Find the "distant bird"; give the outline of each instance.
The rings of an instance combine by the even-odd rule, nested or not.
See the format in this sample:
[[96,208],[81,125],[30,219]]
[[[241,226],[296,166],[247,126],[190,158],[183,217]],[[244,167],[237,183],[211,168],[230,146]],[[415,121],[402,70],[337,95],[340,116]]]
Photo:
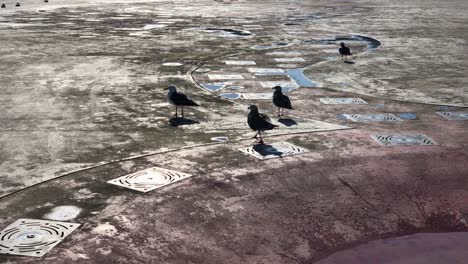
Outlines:
[[340,45],[339,52],[341,55],[341,59],[345,61],[347,60],[347,56],[351,56],[352,54],[351,55],[351,50],[347,47],[346,47],[345,43],[341,42]]
[[18,1],[15,6],[18,7],[20,7],[20,3]]
[[261,134],[261,132],[268,130],[274,129],[278,125],[273,125],[269,117],[263,114],[259,113],[258,108],[256,105],[251,105],[251,106],[247,108],[251,111],[248,115],[247,122],[249,126],[252,130],[257,131],[257,132],[253,138],[257,139],[258,141],[257,134],[260,138],[258,143],[263,144],[263,140]]
[[45,3],[48,3],[48,0],[44,0]]
[[172,104],[176,106],[176,117],[178,117],[178,108],[180,105],[182,112],[182,117],[184,117],[183,107],[186,106],[199,106],[198,104],[194,102],[190,99],[184,94],[180,92],[177,92],[177,90],[176,86],[172,85],[165,89],[169,90],[169,91],[167,95],[168,101]]
[[282,92],[282,88],[280,86],[276,86],[271,89],[274,89],[275,91],[273,95],[273,102],[276,107],[278,107],[278,117],[280,117],[283,115],[284,111],[284,108],[293,110],[289,97],[283,94]]
[[1,8],[6,8],[6,6],[3,2],[1,5]]

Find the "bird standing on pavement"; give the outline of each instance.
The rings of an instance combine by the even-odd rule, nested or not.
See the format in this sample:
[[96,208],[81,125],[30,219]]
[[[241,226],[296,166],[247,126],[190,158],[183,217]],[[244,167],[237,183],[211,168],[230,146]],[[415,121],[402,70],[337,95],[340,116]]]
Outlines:
[[181,114],[183,118],[184,116],[183,107],[186,106],[199,106],[198,104],[193,101],[184,94],[180,92],[177,92],[177,90],[176,86],[172,85],[165,89],[169,90],[167,95],[168,101],[172,104],[176,106],[176,117],[178,117],[178,108],[180,105],[181,109]]
[[261,133],[262,132],[273,129],[278,126],[277,125],[273,125],[269,117],[263,114],[259,113],[258,108],[256,105],[251,105],[251,106],[247,108],[251,111],[248,115],[247,122],[249,126],[252,130],[257,131],[257,132],[253,138],[254,138],[258,140],[257,134],[260,138],[258,143],[263,144],[263,141]]
[[283,115],[284,111],[284,108],[293,110],[289,97],[283,94],[282,92],[282,88],[280,86],[276,86],[271,89],[274,89],[275,91],[273,95],[273,102],[276,107],[278,107],[278,117],[280,117]]
[[352,55],[350,49],[347,47],[346,47],[345,43],[341,42],[340,45],[339,52],[341,55],[341,59],[345,61],[347,61],[347,56],[351,56]]

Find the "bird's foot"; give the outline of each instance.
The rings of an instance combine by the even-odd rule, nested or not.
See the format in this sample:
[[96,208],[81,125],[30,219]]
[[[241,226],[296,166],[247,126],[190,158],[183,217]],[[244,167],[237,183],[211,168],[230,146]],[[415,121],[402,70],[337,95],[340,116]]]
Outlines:
[[260,140],[258,143],[263,145],[264,144],[263,140]]

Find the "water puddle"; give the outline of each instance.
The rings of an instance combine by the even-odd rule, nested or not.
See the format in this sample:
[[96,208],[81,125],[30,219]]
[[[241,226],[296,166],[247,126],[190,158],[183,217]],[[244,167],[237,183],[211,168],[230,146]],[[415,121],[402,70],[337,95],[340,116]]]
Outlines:
[[240,98],[240,94],[236,93],[222,93],[219,95],[227,99],[234,100],[235,100]]
[[395,113],[395,115],[402,119],[409,120],[413,120],[417,118],[417,115],[414,113]]
[[208,90],[214,92],[219,90],[223,88],[228,84],[226,83],[208,83],[204,84],[200,84],[203,85],[201,86]]
[[371,241],[353,248],[337,252],[320,261],[315,264],[333,264],[337,263],[356,264],[370,263],[387,264],[393,264],[397,263],[402,264],[423,264],[449,263],[453,264],[460,263],[466,263],[466,248],[468,244],[468,232],[454,232],[450,233],[423,233],[399,237]]
[[303,68],[299,68],[297,69],[288,69],[286,72],[290,78],[291,78],[300,86],[309,88],[316,87],[316,83],[313,82],[303,75],[304,70]]

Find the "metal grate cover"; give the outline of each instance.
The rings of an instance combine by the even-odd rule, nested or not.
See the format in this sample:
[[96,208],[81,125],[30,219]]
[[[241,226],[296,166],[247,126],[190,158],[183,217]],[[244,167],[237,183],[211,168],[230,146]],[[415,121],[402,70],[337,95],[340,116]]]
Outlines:
[[294,56],[292,57],[297,56],[295,57],[299,56],[303,55],[299,52],[295,51],[274,51],[276,52],[272,52],[268,53],[268,55],[281,56]]
[[252,147],[245,148],[241,148],[240,151],[241,151],[262,160],[268,159],[277,158],[299,154],[309,152],[307,149],[300,147],[294,145],[286,142],[280,142],[278,143],[274,143],[270,145],[268,144],[258,144]]
[[299,57],[293,57],[289,58],[275,58],[273,59],[277,62],[305,62],[305,60],[303,58]]
[[256,75],[282,75],[286,74],[285,70],[284,69],[274,68],[248,68],[248,71],[255,74]]
[[242,75],[238,74],[209,74],[208,76],[210,80],[237,80],[244,79],[244,77]]
[[53,248],[81,225],[79,224],[54,221],[30,219],[19,219],[0,232],[0,253],[6,254],[27,256],[40,257],[44,255]]
[[108,181],[108,183],[141,192],[148,192],[153,190],[170,184],[184,179],[193,176],[188,174],[160,168],[156,167],[152,167],[144,170],[139,171],[135,173],[126,175],[112,180]]
[[444,117],[449,120],[468,120],[468,112],[438,112],[436,113]]
[[347,104],[354,105],[359,105],[368,104],[367,102],[360,98],[320,98],[320,102],[324,104],[335,105],[343,105]]
[[273,93],[242,93],[241,96],[242,99],[253,100],[271,100],[273,96]]
[[286,82],[288,81],[267,81],[263,82],[260,82],[261,86],[265,88],[271,88],[277,86],[279,86],[283,88],[296,89],[300,87],[296,82],[292,81]]
[[225,61],[225,64],[228,65],[238,65],[242,66],[247,65],[256,65],[256,62],[254,61],[238,61],[230,60],[228,61],[229,60]]
[[375,114],[343,114],[344,117],[354,122],[368,122],[389,121],[393,121],[391,122],[397,121],[401,121],[403,120],[393,114],[387,113],[377,113]]
[[397,146],[420,145],[437,145],[437,143],[429,137],[425,135],[419,134],[415,135],[375,135],[371,137],[378,142],[380,144],[386,146]]

